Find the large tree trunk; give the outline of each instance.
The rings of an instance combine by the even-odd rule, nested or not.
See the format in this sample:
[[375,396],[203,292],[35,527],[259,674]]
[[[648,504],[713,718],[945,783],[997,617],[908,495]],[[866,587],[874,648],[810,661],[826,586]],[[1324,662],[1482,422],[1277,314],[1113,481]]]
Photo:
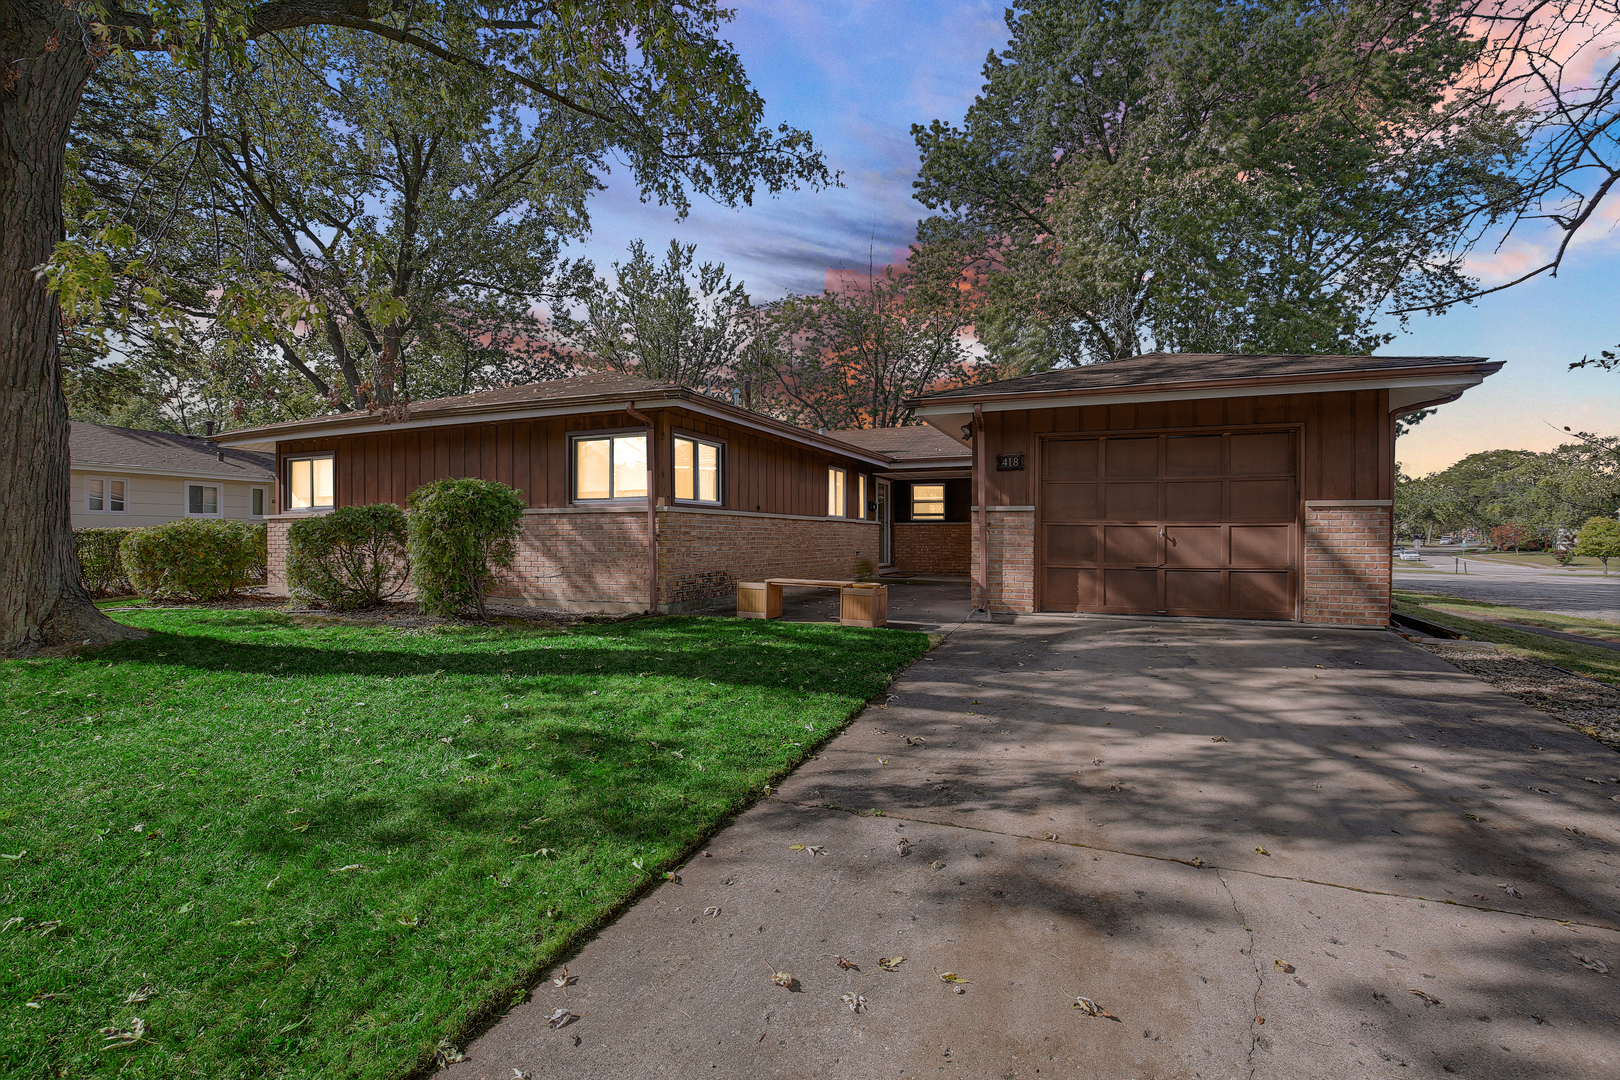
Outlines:
[[69,423],[60,381],[58,303],[36,274],[64,232],[62,204],[65,141],[91,68],[69,10],[50,0],[5,0],[0,6],[0,89],[0,461],[7,477],[0,487],[0,653],[17,656],[45,646],[112,641],[145,635],[107,619],[95,607],[81,583],[70,520]]

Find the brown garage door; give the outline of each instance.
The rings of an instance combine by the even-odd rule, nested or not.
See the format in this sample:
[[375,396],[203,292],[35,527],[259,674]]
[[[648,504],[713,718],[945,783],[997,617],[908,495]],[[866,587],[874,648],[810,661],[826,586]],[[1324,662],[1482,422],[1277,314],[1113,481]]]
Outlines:
[[1037,551],[1043,610],[1293,619],[1298,585],[1296,439],[1292,430],[1203,435],[1051,437],[1041,441]]

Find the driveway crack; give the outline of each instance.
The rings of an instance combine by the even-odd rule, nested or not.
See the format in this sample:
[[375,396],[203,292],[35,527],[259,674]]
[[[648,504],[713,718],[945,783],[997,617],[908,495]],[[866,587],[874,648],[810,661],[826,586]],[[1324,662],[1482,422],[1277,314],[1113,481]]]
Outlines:
[[1261,1018],[1259,1012],[1261,995],[1264,988],[1264,972],[1255,952],[1255,933],[1249,925],[1225,876],[1218,872],[1216,876],[1226,891],[1235,913],[1247,936],[1248,944],[1247,952],[1256,978],[1256,985],[1251,1001],[1249,1028],[1251,1040],[1247,1056],[1250,1080],[1256,1075],[1257,1065],[1254,1059],[1255,1052],[1259,1045]]

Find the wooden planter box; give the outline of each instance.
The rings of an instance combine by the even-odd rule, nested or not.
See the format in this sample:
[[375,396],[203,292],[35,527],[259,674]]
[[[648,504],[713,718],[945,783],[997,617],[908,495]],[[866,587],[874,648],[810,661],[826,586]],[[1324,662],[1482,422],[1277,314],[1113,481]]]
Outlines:
[[841,587],[840,624],[846,626],[881,628],[887,625],[887,585],[865,584],[858,583]]
[[887,625],[887,586],[878,584],[800,579],[774,579],[763,582],[738,582],[737,587],[737,618],[777,619],[782,615],[782,589],[785,585],[838,589],[840,593],[840,625],[879,628]]

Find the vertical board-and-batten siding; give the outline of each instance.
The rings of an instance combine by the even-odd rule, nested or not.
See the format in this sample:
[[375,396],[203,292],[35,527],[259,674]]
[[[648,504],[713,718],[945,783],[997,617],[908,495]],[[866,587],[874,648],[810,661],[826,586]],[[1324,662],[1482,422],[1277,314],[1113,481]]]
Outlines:
[[[403,506],[410,493],[428,481],[449,477],[473,477],[496,480],[522,491],[530,508],[563,507],[571,504],[568,446],[570,434],[644,427],[624,412],[609,412],[562,417],[501,421],[287,441],[278,445],[278,459],[309,453],[335,453],[334,500],[337,506],[390,502]],[[673,502],[673,466],[669,437],[675,429],[724,443],[724,508],[773,514],[827,516],[827,468],[836,466],[848,469],[847,512],[853,516],[858,485],[854,477],[872,468],[858,460],[682,409],[658,409],[647,414],[655,421],[658,447],[657,496]]]

